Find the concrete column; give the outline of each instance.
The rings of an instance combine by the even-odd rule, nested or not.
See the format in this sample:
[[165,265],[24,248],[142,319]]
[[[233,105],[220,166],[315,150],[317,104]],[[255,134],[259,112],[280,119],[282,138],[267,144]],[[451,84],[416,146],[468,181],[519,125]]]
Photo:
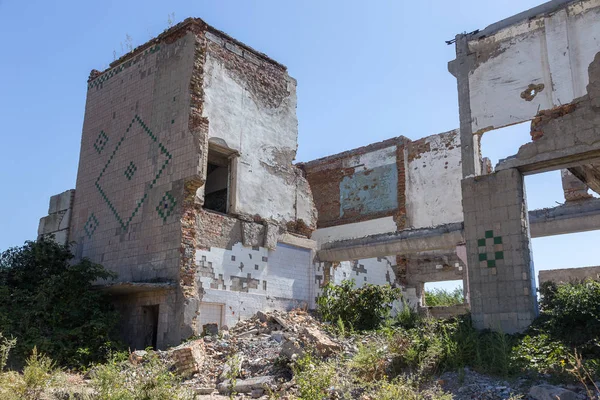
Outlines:
[[519,332],[525,329],[537,315],[537,301],[529,232],[527,208],[524,193],[523,177],[517,169],[510,169],[487,175],[462,179],[463,206],[465,218],[465,236],[467,245],[468,275],[471,309],[474,326],[479,329],[487,328],[510,333]]
[[469,76],[473,63],[473,56],[469,55],[468,44],[468,36],[464,34],[460,34],[456,36],[456,59],[449,66],[450,71],[457,79],[458,96],[460,123],[460,135],[462,158],[463,177],[477,175],[481,175],[481,163],[479,159],[480,154],[479,145],[479,136],[474,136],[472,130],[472,123],[470,101]]

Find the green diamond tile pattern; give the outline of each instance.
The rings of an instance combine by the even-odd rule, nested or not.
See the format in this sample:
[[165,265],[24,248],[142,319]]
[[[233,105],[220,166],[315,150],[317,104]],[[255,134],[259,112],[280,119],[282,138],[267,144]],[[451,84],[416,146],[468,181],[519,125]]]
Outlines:
[[152,54],[160,50],[160,46],[158,44],[147,49],[141,54],[130,60],[121,64],[118,66],[104,73],[88,83],[88,90],[92,88],[102,88],[104,82],[117,75],[124,70],[136,64],[140,61],[142,57],[148,54]]
[[[485,262],[488,268],[496,267],[499,260],[504,260],[504,253],[502,245],[503,241],[501,236],[494,236],[493,230],[485,231],[485,238],[477,239],[478,251],[478,258],[480,262]],[[494,251],[488,251],[488,247],[494,249]]]
[[98,154],[101,154],[108,141],[108,137],[106,133],[103,131],[101,131],[95,142],[93,146],[95,150],[96,150]]
[[95,231],[99,225],[99,222],[93,212],[88,218],[88,219],[84,226],[84,229],[88,238],[91,238]]
[[[132,220],[138,212],[148,197],[148,191],[153,188],[172,158],[171,154],[139,116],[135,115],[124,134],[117,143],[112,153],[100,173],[95,182],[95,186],[106,204],[116,219],[123,230],[127,230]],[[130,205],[133,209],[127,209],[127,206],[118,207],[117,202],[112,198],[108,188],[113,183],[114,175],[110,174],[123,161],[122,157],[128,157],[132,155],[126,152],[131,150],[131,146],[126,151],[121,149],[130,137],[136,134],[132,131],[139,126],[141,130],[140,136],[146,139],[148,146],[154,147],[162,160],[160,160],[152,167],[155,172],[152,176],[152,181],[142,181],[143,176],[136,177],[136,180],[139,185],[143,184],[143,195]],[[120,175],[125,179],[131,180],[134,175],[139,165],[130,160],[129,166],[125,172]],[[140,148],[136,142],[137,153],[132,156],[144,157],[144,152],[138,149]],[[121,159],[112,166],[112,170],[108,170],[116,157]],[[105,180],[109,182],[104,182],[103,178],[109,172],[109,176]],[[132,187],[135,187],[134,182],[131,182]],[[130,175],[126,174],[129,169]]]
[[165,223],[167,219],[171,214],[176,206],[176,201],[170,192],[166,192],[159,203],[156,207],[156,210]]
[[129,165],[126,169],[124,173],[124,174],[128,180],[131,180],[137,170],[137,169],[136,165],[132,162],[131,161]]

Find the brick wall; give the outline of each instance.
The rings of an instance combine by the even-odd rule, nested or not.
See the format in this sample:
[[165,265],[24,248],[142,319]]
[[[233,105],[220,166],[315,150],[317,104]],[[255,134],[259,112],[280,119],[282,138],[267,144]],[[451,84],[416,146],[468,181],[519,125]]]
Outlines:
[[321,228],[370,220],[383,217],[392,216],[400,220],[400,227],[404,226],[405,213],[404,208],[405,184],[404,155],[404,143],[409,140],[401,136],[381,142],[306,163],[302,165],[313,193],[318,213],[318,227]]

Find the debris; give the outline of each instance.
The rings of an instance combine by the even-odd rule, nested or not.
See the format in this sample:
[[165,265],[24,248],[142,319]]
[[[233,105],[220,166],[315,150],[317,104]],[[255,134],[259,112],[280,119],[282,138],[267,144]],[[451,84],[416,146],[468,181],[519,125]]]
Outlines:
[[223,382],[218,385],[218,389],[219,393],[224,394],[228,394],[232,392],[239,393],[250,393],[257,389],[264,390],[265,387],[269,387],[274,381],[275,378],[272,376],[262,376],[258,377],[242,380],[238,380],[234,381],[227,380]]
[[143,350],[138,350],[131,353],[130,352],[129,360],[131,364],[136,365],[140,364],[147,355],[147,351]]
[[334,342],[328,337],[317,329],[308,327],[303,329],[303,333],[315,346],[317,350],[321,355],[326,356],[341,351],[342,347],[338,344]]
[[529,392],[529,396],[536,400],[554,400],[558,399],[563,400],[577,400],[578,396],[576,393],[561,387],[544,384],[542,385],[532,386]]

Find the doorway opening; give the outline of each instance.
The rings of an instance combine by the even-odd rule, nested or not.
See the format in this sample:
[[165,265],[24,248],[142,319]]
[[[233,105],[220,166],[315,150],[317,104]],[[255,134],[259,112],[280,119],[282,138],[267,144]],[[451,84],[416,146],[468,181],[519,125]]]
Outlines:
[[149,306],[142,306],[143,328],[143,342],[144,348],[152,347],[155,351],[157,348],[158,326],[159,314],[159,305],[151,305]]

